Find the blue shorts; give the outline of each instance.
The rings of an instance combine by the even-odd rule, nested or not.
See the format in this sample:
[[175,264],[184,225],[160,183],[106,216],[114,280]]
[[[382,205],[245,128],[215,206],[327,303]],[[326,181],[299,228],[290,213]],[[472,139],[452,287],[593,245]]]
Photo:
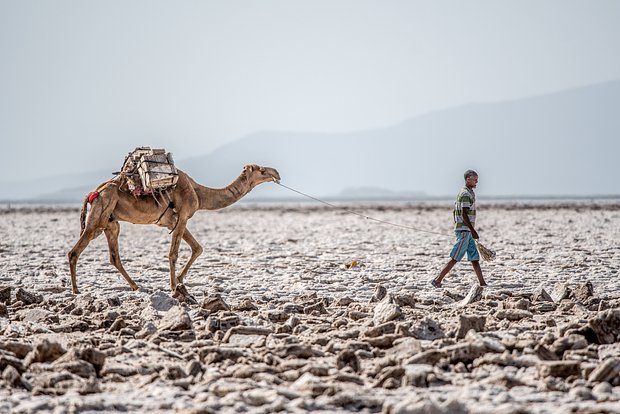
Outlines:
[[461,261],[466,252],[469,261],[478,261],[480,257],[473,238],[470,231],[456,231],[455,234],[456,234],[457,240],[450,254],[451,258],[457,261]]

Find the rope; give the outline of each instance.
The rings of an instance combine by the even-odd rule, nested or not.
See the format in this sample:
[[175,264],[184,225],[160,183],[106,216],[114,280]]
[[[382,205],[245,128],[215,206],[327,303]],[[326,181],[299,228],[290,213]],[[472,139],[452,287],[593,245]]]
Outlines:
[[427,233],[441,235],[445,237],[449,237],[444,233],[436,232],[422,229],[410,226],[394,223],[388,221],[375,218],[341,207],[335,205],[326,201],[317,198],[294,189],[283,184],[277,181],[273,181],[278,185],[296,193],[303,196],[328,206],[333,208],[340,209],[345,212],[351,214],[376,222],[410,230]]

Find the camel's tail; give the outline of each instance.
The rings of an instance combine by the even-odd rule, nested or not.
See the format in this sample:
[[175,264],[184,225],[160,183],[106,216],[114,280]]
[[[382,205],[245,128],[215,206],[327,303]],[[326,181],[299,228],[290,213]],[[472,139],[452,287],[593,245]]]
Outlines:
[[99,195],[99,191],[93,191],[95,192],[90,192],[85,198],[82,206],[80,218],[80,227],[81,225],[80,236],[84,232],[86,224],[86,220],[88,209],[88,204],[93,202]]
[[80,222],[81,229],[80,232],[80,236],[82,235],[85,229],[85,224],[87,213],[88,206],[89,200],[88,202],[89,197],[87,196],[86,196],[81,209]]

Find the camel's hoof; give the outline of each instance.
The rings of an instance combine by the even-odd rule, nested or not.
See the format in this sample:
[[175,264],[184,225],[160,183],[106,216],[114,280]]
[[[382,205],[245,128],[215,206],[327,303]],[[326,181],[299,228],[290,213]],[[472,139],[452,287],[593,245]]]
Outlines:
[[75,295],[79,294],[81,292],[76,288],[74,289],[72,289],[72,293]]
[[197,305],[198,303],[196,299],[188,292],[186,287],[182,284],[178,284],[175,289],[172,293],[172,297],[176,299],[180,302],[184,302],[193,305]]
[[131,286],[130,286],[133,291],[136,291],[140,289],[141,288],[137,285],[133,285]]

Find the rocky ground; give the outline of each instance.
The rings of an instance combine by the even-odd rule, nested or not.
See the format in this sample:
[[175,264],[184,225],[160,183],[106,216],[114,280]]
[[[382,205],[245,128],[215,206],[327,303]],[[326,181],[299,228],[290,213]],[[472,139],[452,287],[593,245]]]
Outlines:
[[[79,296],[70,293],[66,254],[79,235],[79,211],[72,209],[0,209],[0,412],[171,412],[194,413],[247,412],[518,413],[620,413],[620,203],[479,205],[479,225],[482,241],[498,252],[496,261],[482,263],[490,288],[478,288],[469,264],[459,264],[438,290],[428,284],[445,263],[452,244],[449,205],[376,206],[358,210],[375,218],[440,233],[424,233],[376,223],[338,210],[289,205],[275,207],[240,205],[216,213],[198,212],[189,227],[205,249],[177,295],[171,295],[167,270],[168,231],[152,226],[122,225],[121,252],[126,268],[142,289],[134,293],[108,262],[105,237],[93,241],[78,263]],[[185,248],[180,262],[189,255]]]

